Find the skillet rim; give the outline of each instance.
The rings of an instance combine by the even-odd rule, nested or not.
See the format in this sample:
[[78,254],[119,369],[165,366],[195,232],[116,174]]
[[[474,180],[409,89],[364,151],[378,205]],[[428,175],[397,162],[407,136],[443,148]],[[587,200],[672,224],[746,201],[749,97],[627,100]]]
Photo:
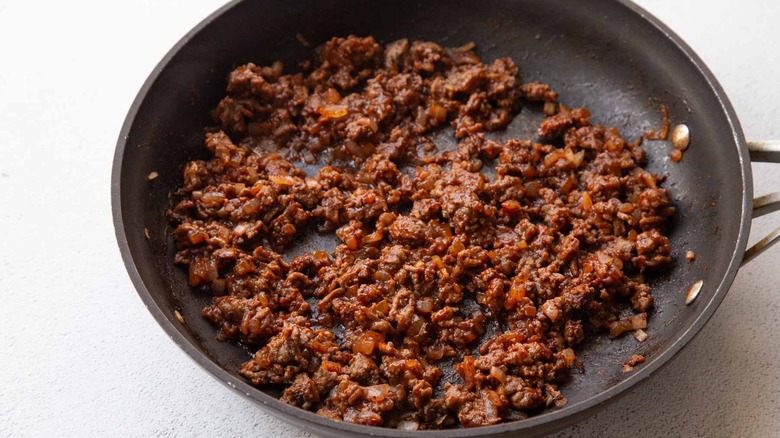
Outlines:
[[128,138],[141,105],[152,86],[169,63],[190,40],[203,29],[245,0],[232,0],[209,15],[183,36],[166,54],[150,73],[133,101],[120,131],[113,160],[111,180],[111,205],[116,238],[123,261],[136,291],[153,317],[171,339],[194,361],[224,385],[265,408],[266,412],[309,432],[320,433],[391,437],[415,437],[419,436],[457,438],[480,436],[495,436],[523,430],[533,434],[549,433],[580,421],[596,412],[657,372],[694,338],[718,308],[733,282],[739,268],[746,246],[751,224],[753,191],[752,174],[746,140],[738,118],[725,92],[712,73],[697,54],[675,33],[658,19],[641,7],[628,0],[613,0],[616,7],[621,7],[638,16],[646,23],[662,33],[688,60],[701,75],[716,99],[728,121],[734,144],[738,149],[743,193],[739,231],[728,267],[710,300],[691,325],[684,329],[669,346],[636,372],[619,383],[585,400],[523,420],[475,428],[411,431],[361,425],[332,420],[302,409],[283,403],[218,365],[188,341],[178,329],[180,325],[173,315],[168,315],[159,307],[144,283],[131,253],[124,224],[121,194],[122,167]]

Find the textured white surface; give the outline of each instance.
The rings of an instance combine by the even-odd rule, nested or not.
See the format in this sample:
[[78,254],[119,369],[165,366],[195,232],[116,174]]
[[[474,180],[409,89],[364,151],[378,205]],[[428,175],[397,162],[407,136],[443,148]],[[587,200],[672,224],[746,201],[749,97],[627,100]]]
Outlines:
[[[109,198],[110,167],[116,137],[130,103],[149,72],[168,49],[197,22],[222,4],[219,0],[16,2],[0,0],[0,297],[0,436],[221,436],[300,437],[309,436],[268,416],[212,379],[170,341],[142,305],[125,272],[114,240]],[[557,436],[705,436],[710,437],[777,436],[780,425],[780,345],[777,341],[780,309],[779,247],[742,269],[721,308],[689,347],[645,386],[590,419]],[[641,0],[641,4],[672,27],[701,55],[725,88],[739,114],[748,138],[780,138],[780,31],[780,8],[774,0],[712,1]],[[780,166],[755,165],[756,194],[780,188]],[[780,220],[772,217],[755,222],[753,240]],[[53,213],[60,220],[56,225],[42,217]]]

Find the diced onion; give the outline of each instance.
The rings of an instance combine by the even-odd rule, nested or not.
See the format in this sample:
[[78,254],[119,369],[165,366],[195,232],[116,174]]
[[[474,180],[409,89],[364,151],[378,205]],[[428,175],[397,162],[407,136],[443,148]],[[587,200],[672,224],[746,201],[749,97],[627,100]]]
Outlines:
[[434,302],[432,298],[421,298],[416,303],[417,310],[423,313],[431,313],[434,308]]
[[384,342],[384,335],[380,333],[372,331],[366,331],[355,341],[352,348],[354,353],[360,353],[366,355],[371,355],[376,347],[380,342]]
[[243,205],[242,210],[243,213],[249,215],[254,214],[260,211],[261,207],[261,203],[257,198],[253,198]]
[[583,192],[581,196],[581,207],[586,211],[590,210],[592,206],[592,199],[589,193],[587,192]]
[[222,206],[225,199],[225,194],[218,192],[208,192],[204,193],[200,201],[202,202],[205,207],[213,208],[217,208]]
[[543,162],[544,166],[549,167],[556,163],[559,159],[564,158],[565,158],[565,153],[558,151],[557,151],[547,154]]
[[386,399],[389,392],[390,388],[388,384],[380,384],[378,385],[369,386],[365,388],[365,394],[368,399],[374,402],[382,401]]
[[502,210],[506,213],[515,213],[519,211],[521,206],[520,207],[520,203],[516,200],[512,199],[510,200],[504,201],[502,204]]
[[290,186],[296,184],[297,179],[287,175],[272,175],[267,178],[274,183],[283,186]]
[[647,313],[642,313],[630,317],[613,322],[608,325],[610,331],[609,336],[613,338],[617,337],[627,331],[630,331],[647,328]]
[[467,52],[472,50],[476,47],[476,43],[472,41],[465,44],[455,49],[458,52]]
[[553,322],[557,321],[560,318],[561,314],[560,310],[553,300],[548,300],[542,304],[541,309],[544,314]]
[[681,151],[685,151],[688,147],[690,142],[690,131],[687,125],[681,124],[675,127],[672,131],[671,138],[671,142],[674,148]]
[[647,333],[643,330],[639,329],[634,331],[634,336],[637,341],[642,342],[646,341],[649,337]]
[[446,121],[447,117],[447,109],[442,106],[437,104],[433,104],[429,110],[429,116],[432,117],[440,122]]
[[347,106],[343,105],[326,105],[328,106],[321,107],[318,111],[322,116],[333,119],[337,119],[345,116],[348,114],[348,110]]
[[397,426],[397,429],[401,430],[414,431],[418,430],[419,426],[419,423],[415,421],[411,421],[403,420],[405,421],[400,421]]
[[506,374],[501,368],[494,366],[492,366],[490,372],[490,376],[496,380],[501,383],[505,383],[506,379]]
[[550,101],[546,101],[544,104],[543,111],[545,115],[550,116],[554,115],[557,111],[557,106],[556,102]]
[[321,364],[321,368],[327,371],[335,372],[339,372],[341,369],[341,365],[335,362],[324,360],[323,360]]
[[368,244],[378,242],[382,240],[384,236],[383,232],[379,230],[376,231],[367,235],[363,238],[363,242]]
[[571,366],[575,361],[576,360],[576,356],[574,352],[571,348],[568,348],[561,351],[563,358],[567,365],[567,366]]

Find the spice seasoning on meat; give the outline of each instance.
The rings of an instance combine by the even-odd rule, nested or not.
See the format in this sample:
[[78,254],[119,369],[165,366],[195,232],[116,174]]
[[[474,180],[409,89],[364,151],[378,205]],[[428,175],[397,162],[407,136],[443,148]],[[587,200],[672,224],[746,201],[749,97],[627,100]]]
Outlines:
[[[334,38],[318,49],[316,62],[303,63],[303,72],[286,74],[280,62],[266,67],[247,64],[229,73],[227,94],[213,111],[217,126],[207,134],[205,144],[212,158],[186,163],[177,204],[169,213],[178,250],[176,262],[188,268],[190,284],[215,296],[202,313],[218,328],[218,339],[241,342],[256,351],[239,372],[256,386],[282,385],[282,401],[342,421],[412,430],[479,426],[514,420],[565,404],[565,384],[573,366],[581,366],[574,351],[586,337],[642,329],[654,302],[645,275],[670,263],[671,248],[663,226],[674,210],[669,192],[660,186],[662,178],[643,170],[645,154],[638,141],[625,141],[616,129],[591,124],[588,109],[556,105],[558,96],[546,83],[522,83],[518,67],[509,57],[483,64],[469,45],[450,51],[432,42],[400,40],[382,47],[372,37]],[[524,102],[550,102],[536,139],[491,140],[485,133],[507,127]],[[330,253],[320,249],[287,260],[282,256],[306,233],[335,233],[341,244]],[[440,152],[431,135],[450,125],[459,144],[456,151]],[[317,172],[304,170],[311,164],[324,165]],[[483,172],[488,165],[496,168],[494,177]]]

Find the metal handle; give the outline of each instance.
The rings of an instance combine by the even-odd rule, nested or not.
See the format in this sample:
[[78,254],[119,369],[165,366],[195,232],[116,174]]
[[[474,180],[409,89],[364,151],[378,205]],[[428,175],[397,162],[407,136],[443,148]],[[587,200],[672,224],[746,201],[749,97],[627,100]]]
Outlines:
[[[748,142],[748,147],[750,155],[752,161],[759,162],[780,163],[780,141],[758,141],[754,142]],[[753,204],[753,219],[780,210],[780,192],[776,192],[754,199]],[[742,263],[743,266],[771,247],[780,240],[780,226],[752,246],[745,252]]]
[[755,162],[759,162],[780,163],[780,141],[776,140],[772,141],[761,141],[747,142],[751,160]]

